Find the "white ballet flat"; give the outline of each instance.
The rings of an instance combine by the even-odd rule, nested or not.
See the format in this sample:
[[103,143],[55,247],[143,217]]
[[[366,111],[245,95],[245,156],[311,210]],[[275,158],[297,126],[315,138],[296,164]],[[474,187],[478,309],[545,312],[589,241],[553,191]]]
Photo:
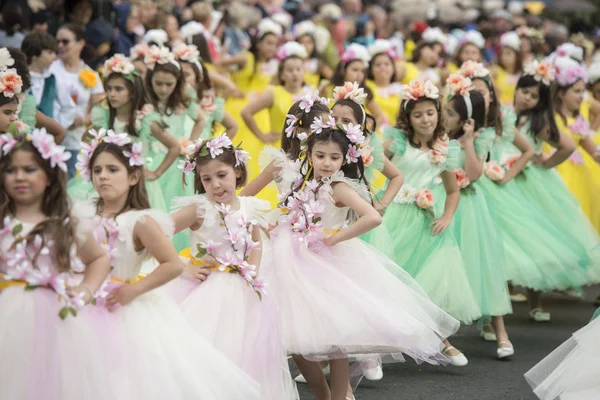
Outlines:
[[551,319],[551,314],[548,312],[543,311],[541,308],[535,308],[529,312],[529,318],[534,321],[537,322],[549,322]]
[[514,355],[515,352],[514,349],[509,341],[501,341],[500,340],[499,345],[505,344],[509,344],[511,346],[509,347],[502,347],[502,346],[497,348],[497,353],[498,359],[504,359]]
[[[493,342],[497,341],[497,337],[494,330],[492,325],[488,323],[481,328],[480,335],[484,340],[484,341]],[[487,327],[490,330],[486,330]]]
[[458,350],[456,348],[452,346],[447,346],[443,351],[444,355],[448,358],[450,362],[453,366],[462,367],[467,365],[468,364],[468,360],[465,355],[461,352],[459,355],[455,355],[453,356],[448,354],[448,351],[453,349]]
[[[306,378],[302,375],[304,374],[300,374],[294,378],[294,381],[298,383],[302,383],[305,384],[307,383]],[[322,370],[325,377],[329,376],[330,374],[330,367],[328,363]]]
[[510,300],[513,302],[518,303],[525,302],[528,300],[527,296],[521,293],[510,294]]
[[378,381],[382,379],[383,377],[383,373],[381,365],[378,365],[377,367],[366,370],[365,374],[365,378],[370,381]]

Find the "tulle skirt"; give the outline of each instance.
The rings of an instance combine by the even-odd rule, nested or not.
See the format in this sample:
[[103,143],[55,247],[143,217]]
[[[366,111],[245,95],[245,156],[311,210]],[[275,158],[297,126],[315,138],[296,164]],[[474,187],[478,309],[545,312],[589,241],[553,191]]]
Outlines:
[[573,336],[561,345],[525,374],[525,378],[534,390],[535,394],[542,400],[596,400],[600,398],[600,319],[597,318],[581,329],[573,334]]
[[358,239],[349,240],[331,247],[321,246],[311,249],[297,239],[288,228],[279,227],[271,233],[272,243],[261,268],[268,270],[273,293],[278,303],[285,345],[288,353],[302,355],[309,359],[318,360],[342,358],[352,355],[373,354],[389,360],[403,360],[401,352],[420,362],[424,361],[434,364],[442,364],[448,361],[440,352],[443,347],[442,340],[456,332],[460,324],[434,304],[416,282],[392,261],[372,247]]
[[178,303],[190,325],[233,362],[260,384],[260,400],[277,400],[298,399],[298,394],[290,373],[280,330],[276,305],[268,293],[261,299],[240,275],[223,272],[213,271],[202,285],[181,276],[165,288]]
[[173,300],[160,289],[156,289],[137,298],[131,303],[110,312],[100,305],[84,310],[81,316],[95,326],[97,341],[96,345],[103,353],[103,359],[109,359],[111,384],[118,394],[110,398],[127,400],[134,399],[212,399],[216,400],[229,399],[260,399],[257,383],[229,360],[190,326]]

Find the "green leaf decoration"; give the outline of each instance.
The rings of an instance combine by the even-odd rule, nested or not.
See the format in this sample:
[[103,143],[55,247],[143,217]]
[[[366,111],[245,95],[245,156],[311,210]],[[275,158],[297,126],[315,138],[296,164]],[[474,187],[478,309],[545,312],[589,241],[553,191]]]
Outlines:
[[200,259],[207,255],[207,252],[205,248],[204,248],[199,244],[197,244],[197,252],[195,256],[193,256],[197,259]]
[[313,217],[313,222],[316,223],[317,223],[321,221],[321,217],[315,217],[314,219]]
[[65,320],[69,313],[69,311],[67,307],[63,307],[59,312],[59,317],[62,319],[60,320]]
[[18,224],[14,226],[12,230],[12,234],[13,236],[17,236],[18,234],[22,232],[23,228],[22,224]]
[[75,318],[77,315],[77,313],[75,309],[71,307],[68,307],[68,312],[74,316]]
[[8,133],[12,134],[13,136],[17,136],[19,133],[18,129],[15,123],[11,123],[8,128]]
[[32,291],[40,287],[39,285],[26,285],[24,289],[26,291]]
[[260,292],[256,291],[255,291],[260,301],[262,301],[262,294]]

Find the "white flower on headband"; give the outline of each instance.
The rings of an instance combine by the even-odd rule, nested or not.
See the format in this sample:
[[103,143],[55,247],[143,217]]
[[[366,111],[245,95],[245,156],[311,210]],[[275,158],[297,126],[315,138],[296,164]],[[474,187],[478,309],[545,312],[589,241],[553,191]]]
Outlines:
[[540,63],[536,60],[534,60],[527,65],[524,71],[524,75],[530,75],[534,77],[536,81],[541,82],[548,86],[549,86],[554,79],[554,74],[553,67],[548,63],[544,61]]
[[258,26],[258,31],[257,35],[258,39],[260,39],[267,34],[273,34],[279,37],[283,34],[283,27],[271,19],[266,18],[261,20]]
[[144,165],[145,161],[144,157],[142,155],[143,144],[141,143],[136,143],[132,145],[132,151],[130,152],[125,150],[123,153],[125,156],[129,158],[129,162],[130,166],[140,166]]
[[339,86],[335,87],[333,91],[333,95],[334,101],[338,101],[344,99],[349,99],[357,103],[362,105],[363,101],[367,98],[367,94],[365,93],[363,88],[360,88],[358,82],[345,82],[343,86]]
[[381,39],[376,39],[373,44],[368,47],[368,50],[371,57],[380,54],[388,54],[391,58],[396,59],[397,55],[392,44],[389,40]]
[[42,158],[50,162],[51,167],[53,168],[57,167],[66,172],[67,170],[66,161],[70,159],[71,155],[64,147],[56,144],[52,135],[48,134],[44,128],[40,129],[36,129],[30,134],[16,138],[9,134],[0,135],[0,149],[2,149],[0,156],[5,156],[19,144],[19,139],[24,140],[29,140],[40,154]]
[[469,60],[462,64],[458,72],[464,76],[471,79],[480,78],[485,78],[489,76],[489,70],[481,63],[476,62]]
[[0,48],[0,70],[4,70],[9,68],[13,66],[15,62],[7,48]]
[[472,44],[478,48],[482,50],[485,46],[485,39],[482,34],[478,31],[474,30],[470,30],[465,33],[465,34],[460,41],[460,46],[467,44]]
[[554,73],[558,84],[562,87],[566,87],[575,83],[580,79],[587,83],[587,71],[585,67],[569,57],[562,57],[556,59],[554,63]]
[[508,47],[512,49],[517,52],[520,52],[520,39],[518,33],[514,31],[510,31],[503,34],[500,38],[500,43],[502,47]]
[[[185,175],[194,171],[196,166],[196,158],[200,156],[204,157],[210,155],[210,157],[214,159],[223,153],[225,148],[234,148],[231,140],[225,133],[208,141],[204,141],[199,139],[185,149],[186,159],[179,161],[178,168],[184,171]],[[234,152],[236,160],[235,166],[246,164],[249,158],[250,158],[249,153],[239,148],[235,148]]]
[[135,71],[135,67],[131,61],[126,57],[122,54],[115,54],[114,56],[107,60],[104,64],[105,75],[108,75],[110,73],[117,73],[125,75],[129,75]]
[[17,141],[11,134],[7,133],[5,134],[0,135],[0,150],[2,150],[1,154],[0,152],[0,157],[5,155],[9,153],[14,148],[17,143]]
[[305,35],[309,35],[313,37],[314,39],[317,27],[316,26],[313,22],[309,20],[305,20],[295,25],[294,30],[294,39],[296,40],[301,37]]
[[21,93],[23,83],[21,78],[15,69],[11,67],[11,69],[0,70],[0,92],[6,97],[11,98]]
[[434,100],[437,100],[439,97],[439,91],[438,87],[434,85],[431,81],[426,81],[414,80],[409,83],[409,85],[403,85],[403,93],[406,98],[410,100],[417,100],[424,97]]
[[297,57],[304,60],[309,57],[305,47],[299,43],[294,41],[290,41],[282,45],[277,52],[276,57],[280,62],[288,58],[293,57]]
[[199,63],[200,55],[198,48],[194,45],[188,45],[181,43],[173,49],[173,54],[176,60],[181,61],[190,62],[188,63],[196,64],[201,71],[201,68]]
[[145,35],[144,34],[143,42],[148,43],[154,43],[160,45],[158,46],[163,46],[168,43],[168,34],[162,29],[152,29],[147,31]]
[[429,27],[423,32],[422,36],[422,40],[427,43],[432,43],[430,44],[436,43],[445,44],[447,38],[445,34],[439,28],[435,27]]
[[195,36],[201,34],[206,37],[210,34],[205,27],[200,23],[195,21],[191,21],[183,25],[180,29],[180,33],[185,40],[189,42]]
[[366,68],[368,67],[371,57],[367,49],[363,46],[359,44],[355,43],[351,43],[344,51],[341,57],[341,62],[346,63],[354,60],[358,60],[362,61]]
[[313,93],[308,93],[301,97],[299,106],[301,110],[309,114],[312,108],[315,103],[319,103],[328,106],[330,102],[329,98],[321,97],[320,98],[318,90]]
[[291,139],[294,135],[296,127],[297,122],[298,123],[299,119],[295,116],[291,114],[287,114],[286,116],[286,120],[285,124],[286,126],[285,130],[286,136]]
[[149,47],[147,43],[142,43],[136,45],[130,49],[130,59],[133,60],[144,60],[146,55],[149,51]]
[[471,79],[468,78],[459,73],[455,73],[448,77],[446,82],[450,90],[451,96],[461,95],[462,96],[468,95],[468,93],[473,87]]
[[158,64],[164,65],[170,63],[174,64],[180,70],[180,66],[177,62],[172,52],[166,47],[151,46],[148,51],[144,59],[144,63],[151,69],[154,69],[155,65]]
[[311,133],[315,134],[319,134],[321,133],[323,129],[336,127],[335,121],[331,116],[327,122],[324,122],[322,117],[320,116],[314,119],[310,127]]
[[232,147],[232,143],[230,138],[224,134],[209,141],[206,146],[210,152],[211,158],[215,158],[224,152],[223,148],[228,148]]
[[236,167],[243,164],[247,164],[248,160],[250,157],[248,152],[242,149],[235,149],[234,152],[236,160],[236,164],[235,165]]

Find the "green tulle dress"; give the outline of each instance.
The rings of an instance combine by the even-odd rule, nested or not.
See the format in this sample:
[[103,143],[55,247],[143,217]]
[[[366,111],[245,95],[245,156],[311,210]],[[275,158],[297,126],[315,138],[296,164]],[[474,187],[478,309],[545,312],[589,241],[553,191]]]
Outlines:
[[28,131],[31,131],[36,128],[37,119],[36,116],[37,109],[36,108],[36,100],[33,94],[27,93],[24,98],[21,107],[18,118],[29,127]]
[[446,169],[450,160],[439,160],[435,162],[430,159],[431,152],[422,151],[410,145],[403,131],[389,127],[385,132],[385,140],[392,140],[389,149],[393,154],[391,161],[404,173],[405,182],[400,192],[386,210],[382,223],[386,227],[385,237],[381,237],[382,230],[376,231],[368,238],[370,244],[379,249],[389,245],[386,241],[391,236],[395,262],[412,275],[427,293],[433,302],[450,314],[464,323],[471,323],[482,315],[477,298],[470,285],[465,264],[454,235],[449,229],[437,236],[432,236],[432,221],[442,215],[434,214],[435,206],[426,211],[418,207],[414,201],[415,193],[422,189],[431,189],[437,176]]

